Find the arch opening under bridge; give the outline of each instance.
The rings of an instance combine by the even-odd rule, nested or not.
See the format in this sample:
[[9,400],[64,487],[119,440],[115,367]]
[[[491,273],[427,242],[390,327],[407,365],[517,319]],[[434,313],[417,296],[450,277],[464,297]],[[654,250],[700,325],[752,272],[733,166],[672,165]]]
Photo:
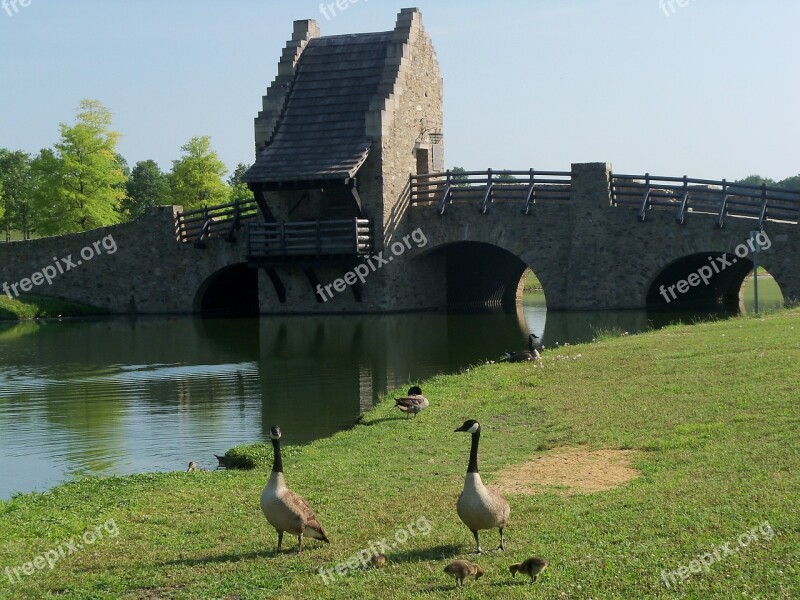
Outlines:
[[532,269],[526,262],[508,250],[485,242],[461,241],[443,245],[415,260],[444,260],[445,264],[444,270],[446,278],[446,302],[447,310],[453,312],[480,310],[514,310],[521,301],[524,279]]
[[[668,310],[672,311],[693,310],[707,310],[713,312],[722,310],[733,313],[744,311],[744,291],[753,269],[753,261],[749,256],[741,257],[716,251],[690,254],[675,261],[663,268],[653,280],[648,290],[646,302],[648,310]],[[779,289],[772,292],[772,296],[782,295],[779,282],[775,280],[773,285]],[[762,278],[771,280],[771,275],[762,270]]]
[[246,263],[238,263],[219,270],[206,279],[200,287],[195,296],[195,311],[205,317],[257,317],[259,313],[258,274],[256,269],[249,268]]

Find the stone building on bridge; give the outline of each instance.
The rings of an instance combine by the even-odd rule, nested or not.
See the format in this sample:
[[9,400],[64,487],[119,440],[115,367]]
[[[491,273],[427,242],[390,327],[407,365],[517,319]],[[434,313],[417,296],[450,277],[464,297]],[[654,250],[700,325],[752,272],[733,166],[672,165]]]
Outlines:
[[[315,20],[297,21],[279,63],[277,76],[270,86],[255,124],[256,161],[244,179],[253,191],[265,221],[276,225],[250,229],[249,264],[259,266],[260,307],[269,311],[295,306],[310,310],[373,310],[430,308],[442,302],[435,294],[437,269],[378,268],[381,260],[370,261],[368,276],[364,272],[364,259],[382,251],[399,263],[404,257],[390,253],[393,242],[409,234],[397,222],[408,204],[410,174],[426,174],[443,166],[443,85],[435,50],[416,9],[403,9],[393,31],[322,37]],[[340,283],[335,282],[358,267],[358,280]],[[414,247],[423,241],[419,233]]]

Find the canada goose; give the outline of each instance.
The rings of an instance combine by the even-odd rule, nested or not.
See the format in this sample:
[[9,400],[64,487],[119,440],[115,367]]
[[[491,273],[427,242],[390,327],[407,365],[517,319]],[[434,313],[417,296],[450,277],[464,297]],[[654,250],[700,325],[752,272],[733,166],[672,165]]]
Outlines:
[[262,493],[260,501],[261,509],[267,520],[278,532],[278,539],[277,552],[281,552],[284,531],[298,536],[298,554],[302,552],[303,535],[329,543],[328,539],[314,512],[305,500],[297,494],[289,490],[285,483],[281,455],[280,445],[281,431],[278,426],[272,426],[270,435],[274,451],[274,463],[270,478]]
[[407,397],[395,398],[397,408],[408,416],[410,413],[416,415],[429,406],[429,401],[424,395],[423,397],[421,388],[417,386],[413,386],[408,391]]
[[385,555],[381,554],[376,554],[372,556],[371,561],[372,565],[376,568],[381,568],[387,566],[389,561]]
[[214,455],[218,462],[218,468],[228,468],[228,464],[227,457],[225,456],[221,456],[214,454]]
[[455,560],[449,564],[444,568],[444,572],[454,578],[456,587],[458,587],[459,583],[463,586],[464,584],[464,579],[470,576],[475,576],[476,582],[484,573],[480,566],[465,560]]
[[468,420],[454,432],[469,432],[472,436],[471,448],[468,467],[463,490],[457,501],[457,512],[461,520],[472,531],[477,547],[477,553],[481,555],[482,551],[479,540],[479,530],[499,528],[500,543],[498,549],[504,551],[504,528],[510,515],[510,508],[508,502],[496,491],[483,485],[478,470],[477,458],[481,427],[479,422],[474,420]]
[[195,462],[193,461],[189,463],[186,473],[187,472],[204,471],[208,470],[203,468],[198,468]]
[[536,342],[539,338],[534,334],[530,334],[528,341],[528,350],[512,353],[506,351],[504,357],[498,362],[507,362],[511,363],[522,362],[528,362],[540,360],[541,356],[540,352],[544,350],[544,347]]
[[511,565],[509,568],[513,578],[517,572],[524,574],[529,575],[532,583],[536,581],[537,577],[548,565],[547,561],[538,557],[532,557],[520,563]]

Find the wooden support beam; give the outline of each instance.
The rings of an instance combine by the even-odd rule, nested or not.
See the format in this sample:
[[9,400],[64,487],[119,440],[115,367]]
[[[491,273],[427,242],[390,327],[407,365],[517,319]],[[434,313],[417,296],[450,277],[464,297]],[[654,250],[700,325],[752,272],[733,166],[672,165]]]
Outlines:
[[266,268],[265,271],[270,279],[271,282],[281,304],[285,304],[287,297],[286,293],[286,289],[275,268]]

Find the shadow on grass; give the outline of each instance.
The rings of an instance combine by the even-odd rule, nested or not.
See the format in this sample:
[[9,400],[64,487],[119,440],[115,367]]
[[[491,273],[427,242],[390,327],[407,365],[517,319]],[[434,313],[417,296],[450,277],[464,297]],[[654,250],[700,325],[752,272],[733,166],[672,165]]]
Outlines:
[[432,547],[420,549],[395,552],[386,552],[390,561],[395,563],[418,562],[432,560],[439,560],[447,558],[451,558],[461,554],[462,545],[449,544],[445,544]]
[[274,558],[280,555],[296,555],[294,548],[287,550],[283,550],[280,554],[273,550],[256,551],[242,554],[236,554],[232,553],[215,556],[211,556],[198,558],[188,558],[156,563],[153,565],[162,567],[183,565],[191,567],[209,564],[217,564],[269,558]]
[[495,587],[527,587],[532,585],[536,585],[539,583],[538,580],[532,584],[529,578],[523,580],[517,579],[511,579],[509,574],[509,579],[502,581],[495,581],[488,585]]
[[364,426],[371,426],[376,425],[383,422],[400,420],[402,421],[409,420],[413,420],[413,416],[412,418],[397,416],[392,417],[386,417],[377,419],[370,421],[360,421],[356,424]]

